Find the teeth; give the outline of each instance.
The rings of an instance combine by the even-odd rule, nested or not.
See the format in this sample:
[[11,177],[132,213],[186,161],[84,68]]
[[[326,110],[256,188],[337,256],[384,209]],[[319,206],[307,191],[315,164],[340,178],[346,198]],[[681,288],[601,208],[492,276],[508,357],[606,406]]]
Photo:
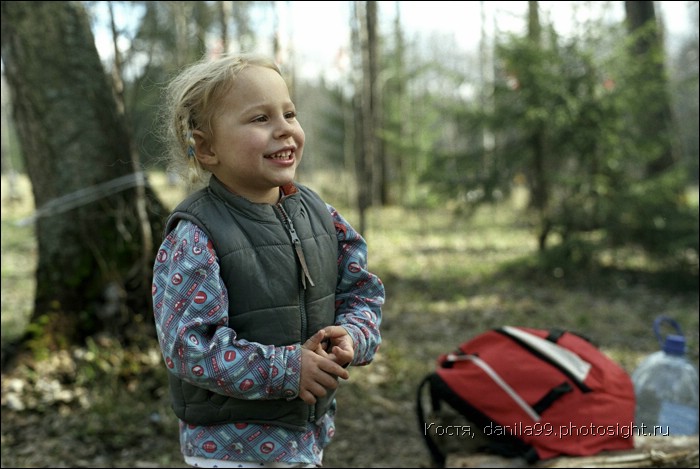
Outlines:
[[272,155],[270,155],[270,158],[277,159],[290,159],[292,155],[292,151],[284,151],[282,152],[276,153]]

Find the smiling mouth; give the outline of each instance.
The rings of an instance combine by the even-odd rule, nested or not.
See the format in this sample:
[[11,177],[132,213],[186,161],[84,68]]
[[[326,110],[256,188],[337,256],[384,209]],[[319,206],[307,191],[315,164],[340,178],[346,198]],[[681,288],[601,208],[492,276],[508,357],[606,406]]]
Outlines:
[[265,156],[265,158],[277,160],[289,160],[293,159],[294,153],[292,150],[285,150],[269,155]]

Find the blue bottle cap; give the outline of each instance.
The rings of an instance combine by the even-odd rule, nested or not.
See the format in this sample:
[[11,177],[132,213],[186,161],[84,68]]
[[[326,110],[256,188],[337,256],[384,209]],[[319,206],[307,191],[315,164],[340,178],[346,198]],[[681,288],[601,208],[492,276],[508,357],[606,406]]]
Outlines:
[[683,336],[677,335],[667,335],[663,347],[663,351],[668,354],[671,355],[681,356],[685,354],[685,340]]
[[[664,352],[670,355],[681,356],[685,354],[685,340],[680,326],[676,321],[669,317],[661,315],[656,318],[653,325],[654,331],[660,346]],[[661,328],[663,324],[667,324],[674,328],[677,334],[668,334],[665,338],[662,342]]]

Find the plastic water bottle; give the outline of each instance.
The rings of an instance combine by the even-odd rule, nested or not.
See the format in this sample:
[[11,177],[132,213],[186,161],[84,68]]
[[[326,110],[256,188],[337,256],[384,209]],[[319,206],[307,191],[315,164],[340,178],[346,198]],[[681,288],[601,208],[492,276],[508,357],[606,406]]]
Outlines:
[[[699,399],[698,372],[686,357],[686,343],[680,327],[676,321],[665,316],[659,316],[654,322],[653,328],[662,349],[646,357],[632,374],[636,398],[636,406],[635,423],[640,434],[673,436],[698,434],[698,405]],[[676,329],[677,334],[668,334],[663,341],[660,330],[662,323],[668,323]]]

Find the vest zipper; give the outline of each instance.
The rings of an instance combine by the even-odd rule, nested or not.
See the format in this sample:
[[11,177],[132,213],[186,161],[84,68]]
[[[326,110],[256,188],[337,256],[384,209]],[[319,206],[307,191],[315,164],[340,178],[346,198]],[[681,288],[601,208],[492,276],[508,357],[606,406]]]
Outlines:
[[305,291],[307,278],[311,286],[315,286],[308,269],[300,240],[296,232],[291,219],[281,204],[280,202],[276,206],[279,208],[279,209],[283,223],[291,238],[292,244],[301,266],[303,272],[301,276],[302,284]]
[[[280,213],[282,221],[289,234],[297,257],[300,263],[302,270],[300,277],[300,282],[303,288],[299,291],[301,292],[300,303],[302,327],[302,334],[301,341],[304,342],[307,331],[305,301],[306,280],[308,280],[311,286],[315,286],[308,269],[300,240],[294,227],[291,219],[280,202],[276,206]],[[307,405],[309,413],[307,420],[309,422],[315,421],[315,405]]]

